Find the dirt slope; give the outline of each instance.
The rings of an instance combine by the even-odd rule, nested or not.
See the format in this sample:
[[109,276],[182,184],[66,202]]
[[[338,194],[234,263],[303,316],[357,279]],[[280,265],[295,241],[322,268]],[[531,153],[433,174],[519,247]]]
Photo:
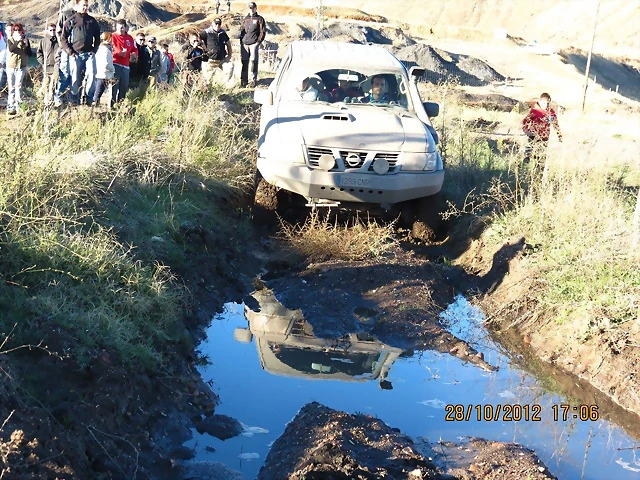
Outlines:
[[[491,37],[494,28],[506,28],[509,34],[540,42],[552,42],[558,47],[588,48],[590,44],[596,4],[596,0],[540,0],[533,2],[526,0],[428,0],[404,0],[400,9],[397,2],[382,0],[323,0],[323,5],[355,8],[373,14],[384,16],[390,21],[420,24],[433,29],[435,35],[441,36],[443,28],[449,33],[455,33],[445,27],[458,27],[460,34],[473,35],[472,29]],[[595,50],[600,53],[619,56],[624,55],[632,57],[640,57],[640,9],[637,1],[619,0],[601,0]],[[301,4],[293,0],[263,0],[260,4]],[[316,1],[306,1],[305,6],[316,5]]]

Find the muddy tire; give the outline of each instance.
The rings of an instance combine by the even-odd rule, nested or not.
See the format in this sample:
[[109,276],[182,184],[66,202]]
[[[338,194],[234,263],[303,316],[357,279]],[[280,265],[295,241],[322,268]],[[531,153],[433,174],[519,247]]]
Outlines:
[[401,212],[401,225],[411,230],[411,238],[427,243],[433,243],[445,234],[446,227],[441,215],[446,210],[446,203],[441,195],[437,194],[435,195],[414,200],[410,202],[406,202]]
[[268,183],[257,170],[254,185],[254,195],[252,212],[255,225],[271,227],[277,223],[277,217],[276,212],[278,208],[278,188]]

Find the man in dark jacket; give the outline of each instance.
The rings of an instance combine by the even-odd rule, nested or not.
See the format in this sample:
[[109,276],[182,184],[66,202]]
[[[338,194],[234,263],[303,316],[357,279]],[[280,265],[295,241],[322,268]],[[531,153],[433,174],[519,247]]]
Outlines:
[[249,65],[251,65],[251,75],[252,73],[251,87],[256,85],[258,73],[258,61],[259,47],[265,37],[266,31],[266,27],[264,18],[257,14],[257,6],[255,2],[249,2],[250,13],[244,19],[241,28],[240,36],[242,69],[241,72],[241,86],[244,87],[248,85],[248,75]]
[[56,35],[56,25],[52,23],[47,26],[45,35],[39,44],[36,54],[37,59],[43,69],[43,81],[40,91],[40,95],[44,97],[45,104],[49,104],[52,100],[56,84],[58,80],[59,44]]
[[138,53],[137,57],[131,59],[130,71],[131,83],[141,86],[146,83],[150,74],[150,55],[146,43],[146,37],[145,33],[141,32],[136,35],[136,46]]
[[85,83],[86,103],[90,105],[94,94],[95,60],[95,55],[101,43],[99,25],[95,18],[87,14],[89,0],[76,0],[74,9],[76,13],[67,19],[64,23],[61,35],[61,46],[69,56],[72,83],[71,88],[71,99],[74,104],[80,104],[80,88],[84,77]]

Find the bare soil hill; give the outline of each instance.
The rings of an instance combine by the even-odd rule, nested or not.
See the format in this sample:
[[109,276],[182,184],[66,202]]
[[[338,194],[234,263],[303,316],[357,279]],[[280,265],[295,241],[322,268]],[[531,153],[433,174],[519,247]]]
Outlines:
[[[386,17],[389,21],[400,22],[423,27],[422,33],[433,36],[456,36],[461,38],[481,40],[493,36],[493,28],[506,28],[509,34],[540,42],[551,42],[559,48],[575,47],[589,49],[596,8],[596,0],[540,0],[533,2],[526,0],[428,0],[403,0],[400,9],[398,3],[384,0],[323,0],[323,5],[329,8],[339,7],[356,9]],[[608,55],[640,57],[640,9],[637,1],[619,0],[601,0],[594,51]],[[272,4],[301,5],[297,0],[261,0],[261,10]],[[304,6],[313,6],[318,3],[312,0],[304,2]]]

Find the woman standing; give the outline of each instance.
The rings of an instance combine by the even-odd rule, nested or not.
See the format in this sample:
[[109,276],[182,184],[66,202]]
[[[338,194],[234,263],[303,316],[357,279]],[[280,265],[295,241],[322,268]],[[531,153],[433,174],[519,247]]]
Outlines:
[[11,33],[7,39],[7,46],[8,50],[7,61],[7,74],[8,92],[7,113],[10,115],[15,115],[22,101],[21,96],[22,83],[26,70],[28,57],[34,55],[30,43],[26,35],[23,25],[18,23],[11,26]]

